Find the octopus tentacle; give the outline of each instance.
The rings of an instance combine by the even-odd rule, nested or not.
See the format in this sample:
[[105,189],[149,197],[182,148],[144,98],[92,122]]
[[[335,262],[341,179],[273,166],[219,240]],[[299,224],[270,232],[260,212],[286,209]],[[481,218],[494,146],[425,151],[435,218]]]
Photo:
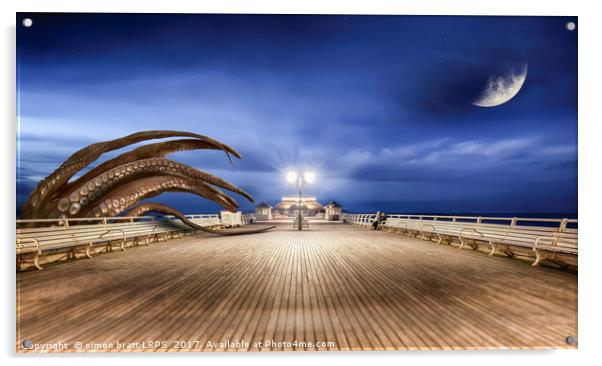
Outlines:
[[166,130],[155,130],[153,131],[143,131],[131,134],[117,139],[93,144],[81,149],[75,153],[62,164],[61,167],[76,164],[78,165],[84,163],[84,167],[105,153],[111,151],[136,143],[148,140],[172,137],[188,137],[197,139],[208,142],[220,147],[224,151],[232,154],[241,159],[241,155],[235,150],[227,145],[206,136],[190,132]]
[[[140,200],[156,196],[168,191],[189,192],[210,200],[231,211],[238,210],[238,203],[231,197],[216,187],[220,187],[242,195],[252,202],[252,196],[236,186],[217,177],[190,166],[165,159],[167,154],[177,151],[200,149],[211,149],[224,151],[231,162],[230,153],[240,159],[240,154],[229,146],[203,135],[187,132],[164,130],[140,132],[109,141],[96,143],[81,149],[72,155],[52,173],[40,181],[29,197],[22,210],[22,218],[73,217],[107,216],[111,214],[116,216],[129,209],[128,215],[138,216],[150,211],[177,216],[185,224],[195,229],[219,235],[235,235],[264,232],[275,227],[250,230],[240,230],[232,231],[211,229],[196,224],[171,207],[155,203],[142,203],[132,209]],[[155,143],[139,147],[102,163],[73,182],[68,181],[77,173],[99,158],[104,153],[143,141],[171,137],[188,137],[184,139]]]
[[70,191],[75,187],[80,186],[84,183],[95,178],[105,172],[116,167],[133,161],[151,158],[162,158],[171,153],[180,151],[204,149],[213,150],[222,150],[219,146],[206,141],[191,139],[181,139],[145,145],[139,147],[131,151],[122,154],[110,160],[104,162],[88,172],[76,180],[65,184],[57,190],[56,196],[64,196],[66,192]]
[[238,209],[238,205],[235,200],[219,190],[204,183],[183,178],[167,176],[145,178],[130,182],[114,190],[103,196],[102,200],[97,201],[92,205],[81,210],[76,217],[86,217],[117,216],[141,200],[156,196],[166,192],[187,192],[195,194],[210,200],[227,209],[234,212]]
[[235,150],[229,146],[203,135],[188,132],[164,130],[157,130],[155,131],[145,131],[139,132],[123,137],[109,141],[101,142],[93,144],[81,149],[72,155],[52,173],[48,176],[40,181],[23,207],[22,214],[22,218],[35,218],[38,214],[38,212],[48,198],[52,198],[54,193],[74,175],[92,162],[98,159],[102,154],[136,143],[148,140],[155,139],[173,137],[189,137],[197,139],[213,144],[217,147],[226,152],[229,159],[231,154],[241,159],[241,155]]
[[52,201],[46,207],[43,212],[48,216],[57,209],[63,214],[68,215],[74,215],[78,213],[81,208],[95,201],[102,200],[106,192],[128,182],[150,175],[158,175],[177,176],[211,184],[231,191],[242,195],[253,203],[253,197],[246,192],[230,183],[210,174],[190,166],[167,159],[159,158],[150,158],[136,161],[121,165],[108,171],[80,186],[75,188],[62,197]]
[[148,212],[155,212],[168,215],[172,215],[178,218],[185,224],[197,230],[219,235],[240,235],[266,232],[276,227],[276,226],[265,227],[257,229],[234,231],[213,229],[199,225],[191,221],[182,214],[182,213],[175,209],[165,205],[156,203],[142,203],[129,211],[126,215],[134,217],[141,216]]

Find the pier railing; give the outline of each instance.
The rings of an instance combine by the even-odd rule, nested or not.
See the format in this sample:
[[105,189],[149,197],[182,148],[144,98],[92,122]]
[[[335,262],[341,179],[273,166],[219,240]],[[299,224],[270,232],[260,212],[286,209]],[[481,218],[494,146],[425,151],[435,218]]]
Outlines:
[[[565,228],[577,228],[578,223],[578,219],[558,218],[536,218],[514,217],[500,217],[478,216],[439,215],[391,214],[385,214],[386,218],[431,221],[442,221],[462,223],[487,223],[511,226],[512,227],[521,225],[550,226],[556,226],[561,230]],[[359,214],[343,214],[341,218],[348,223],[358,224],[367,226],[372,224],[376,218],[377,213],[361,213]]]
[[435,240],[439,243],[456,244],[461,248],[468,246],[474,249],[478,249],[482,246],[486,246],[490,255],[501,253],[511,256],[518,255],[524,255],[535,258],[533,265],[537,265],[544,259],[563,265],[577,265],[578,245],[578,220],[566,218],[539,218],[431,215],[389,214],[382,216],[375,213],[364,213],[360,214],[342,214],[343,221],[351,224],[405,234],[425,240]]
[[[129,222],[157,221],[166,220],[179,221],[174,215],[162,215],[160,216],[140,216],[132,217],[128,216],[114,217],[86,218],[66,218],[44,219],[30,219],[16,220],[16,224],[17,228],[25,226],[46,226],[56,226],[66,228],[74,225],[85,224],[107,224]],[[239,213],[225,216],[220,218],[220,214],[193,214],[185,215],[185,217],[194,222],[201,225],[216,225],[223,224],[229,226],[240,226],[249,224],[255,221],[255,214],[250,213],[244,214]]]
[[[39,227],[48,226],[60,227],[67,229],[74,225],[90,224],[95,225],[101,224],[103,225],[121,223],[148,222],[146,221],[156,222],[164,220],[179,221],[175,216],[169,215],[163,215],[161,216],[139,216],[133,217],[129,216],[113,217],[85,218],[67,218],[45,219],[20,219],[16,220],[17,229],[28,224],[27,226]],[[217,225],[221,223],[219,214],[191,214],[184,216],[192,221],[201,225]]]

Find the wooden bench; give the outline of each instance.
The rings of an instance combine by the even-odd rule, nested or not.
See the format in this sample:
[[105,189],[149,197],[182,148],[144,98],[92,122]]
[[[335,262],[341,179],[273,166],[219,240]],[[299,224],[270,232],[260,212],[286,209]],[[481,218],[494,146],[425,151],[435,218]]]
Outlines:
[[[577,265],[578,251],[578,229],[566,227],[569,223],[576,224],[577,220],[567,220],[502,218],[497,220],[507,220],[509,224],[502,224],[487,222],[493,220],[486,218],[466,218],[458,217],[442,220],[432,216],[428,219],[396,216],[388,216],[383,228],[388,231],[395,231],[426,240],[437,240],[437,243],[458,244],[459,248],[469,246],[475,250],[482,246],[486,246],[490,256],[497,252],[501,252],[511,257],[517,254],[536,258],[532,265],[537,266],[542,260],[546,259],[561,265]],[[557,221],[559,226],[550,226]],[[521,220],[524,224],[518,225]],[[470,219],[475,221],[466,221]]]
[[[116,245],[123,251],[128,245],[133,246],[143,244],[148,246],[152,242],[165,241],[175,237],[180,237],[194,231],[182,222],[169,217],[161,219],[151,218],[136,219],[132,218],[120,218],[112,219],[88,220],[76,220],[48,222],[53,220],[48,220],[40,222],[51,226],[28,228],[17,228],[16,247],[17,269],[20,269],[25,262],[31,261],[35,268],[42,269],[40,262],[41,256],[48,257],[55,255],[66,254],[67,259],[78,258],[78,254],[83,254],[84,257],[92,258],[93,252],[106,251],[112,251]],[[215,215],[191,215],[188,219],[202,226],[214,226],[219,224],[219,218]],[[24,224],[29,221],[18,221],[17,224]]]

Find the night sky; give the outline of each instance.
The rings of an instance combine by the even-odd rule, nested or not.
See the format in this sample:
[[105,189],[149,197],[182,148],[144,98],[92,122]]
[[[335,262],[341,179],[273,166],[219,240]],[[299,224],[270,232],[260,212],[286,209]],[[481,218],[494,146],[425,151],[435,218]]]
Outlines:
[[[308,16],[226,15],[22,14],[17,14],[17,77],[19,133],[17,207],[21,206],[37,181],[54,170],[68,156],[85,145],[142,130],[167,129],[190,131],[213,137],[236,148],[244,157],[231,166],[223,153],[202,151],[179,153],[169,156],[229,180],[247,190],[260,202],[277,203],[282,196],[296,193],[284,181],[284,172],[291,167],[317,172],[318,180],[305,192],[324,203],[334,198],[352,213],[382,210],[393,213],[492,213],[577,215],[577,30],[567,31],[565,24],[578,19],[567,17]],[[504,75],[526,63],[529,71],[521,91],[510,101],[497,107],[484,108],[472,105],[493,75]],[[215,212],[219,207],[193,195],[178,193],[153,198],[188,213]],[[26,17],[34,19],[32,28],[21,27],[21,20]],[[244,212],[253,206],[237,195]]]

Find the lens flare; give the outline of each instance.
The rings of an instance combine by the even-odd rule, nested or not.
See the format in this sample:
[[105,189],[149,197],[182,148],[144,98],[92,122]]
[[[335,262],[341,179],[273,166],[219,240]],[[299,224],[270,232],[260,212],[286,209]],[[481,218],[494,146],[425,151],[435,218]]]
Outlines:
[[314,182],[316,178],[316,174],[314,172],[310,171],[306,172],[305,171],[304,177],[305,181],[310,184]]
[[288,171],[290,172],[287,172],[286,177],[287,182],[293,184],[291,183],[295,183],[298,177],[296,172],[292,171]]

